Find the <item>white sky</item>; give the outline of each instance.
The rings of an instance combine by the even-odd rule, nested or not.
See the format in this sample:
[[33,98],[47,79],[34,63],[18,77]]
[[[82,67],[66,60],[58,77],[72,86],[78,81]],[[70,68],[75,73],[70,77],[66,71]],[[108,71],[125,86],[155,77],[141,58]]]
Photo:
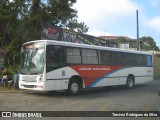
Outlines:
[[[107,27],[105,29],[104,26],[108,26],[111,24],[115,24],[114,23],[119,21],[119,19],[123,20],[122,19],[129,16],[129,17],[133,18],[135,15],[135,10],[138,8],[136,4],[133,3],[129,0],[119,0],[121,2],[118,2],[118,0],[78,0],[77,1],[76,5],[74,5],[74,8],[78,10],[78,19],[80,22],[83,21],[88,25],[90,29],[89,33],[92,34],[92,32],[97,36],[98,34],[98,36],[102,34],[107,34],[111,35],[111,33],[108,33]],[[100,28],[99,30],[97,29]]]
[[79,22],[85,22],[85,23],[89,28],[89,32],[86,34],[90,34],[96,36],[106,35],[125,36],[132,37],[130,38],[136,39],[137,35],[136,26],[136,11],[138,8],[139,14],[139,32],[140,37],[145,36],[151,36],[157,43],[159,47],[160,45],[160,11],[159,7],[160,5],[160,0],[77,0],[77,3],[72,7],[79,11],[78,12],[78,18]]

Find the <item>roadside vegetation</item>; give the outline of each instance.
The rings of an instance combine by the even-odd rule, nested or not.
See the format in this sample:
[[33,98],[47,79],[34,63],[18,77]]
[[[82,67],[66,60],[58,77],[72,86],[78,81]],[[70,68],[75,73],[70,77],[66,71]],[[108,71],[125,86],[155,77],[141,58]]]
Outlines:
[[154,79],[159,79],[160,81],[160,55],[155,55],[154,58]]

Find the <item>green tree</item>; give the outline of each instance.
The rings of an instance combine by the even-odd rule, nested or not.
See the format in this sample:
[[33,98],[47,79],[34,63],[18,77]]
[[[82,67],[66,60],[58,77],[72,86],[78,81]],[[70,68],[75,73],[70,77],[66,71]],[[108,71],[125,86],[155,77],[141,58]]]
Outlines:
[[72,19],[68,20],[68,25],[67,23],[66,28],[72,31],[76,31],[77,32],[78,23],[77,19]]
[[27,9],[29,10],[28,14],[26,14],[24,18],[27,31],[27,38],[30,42],[30,40],[40,39],[42,29],[46,26],[52,25],[53,26],[57,26],[64,27],[67,25],[67,21],[72,18],[77,17],[77,11],[72,8],[71,8],[76,1],[77,0],[45,0],[47,1],[41,0],[26,0],[28,1],[27,4],[28,8]]
[[46,25],[47,23],[49,24],[58,26],[62,27],[66,27],[67,23],[69,19],[72,19],[77,17],[77,11],[71,7],[74,5],[72,4],[76,3],[76,0],[48,0],[46,6],[47,10],[46,8],[47,12],[47,18]]
[[117,42],[124,42],[122,43],[127,42],[127,39],[124,37],[118,37],[117,40]]
[[[1,46],[5,47],[7,50],[7,56],[5,58],[6,63],[9,65],[15,64],[17,62],[15,58],[18,56],[22,41],[22,32],[19,28],[19,27],[21,24],[19,17],[19,16],[21,13],[21,8],[23,5],[24,0],[19,1],[17,0],[17,2],[10,2],[10,0],[1,0],[0,3],[0,28],[1,26],[0,33],[0,40]],[[13,44],[14,43],[16,44]]]
[[84,33],[88,32],[89,27],[86,27],[88,26],[84,24],[86,23],[82,22],[78,23],[78,20],[76,19],[70,19],[69,21],[68,19],[68,23],[66,27],[66,28],[72,31],[79,32],[80,33]]
[[27,31],[27,37],[28,41],[34,40],[36,39],[40,39],[40,33],[41,27],[43,23],[43,19],[44,21],[43,17],[45,14],[46,13],[42,10],[46,8],[42,7],[44,6],[42,2],[40,1],[42,0],[33,0],[29,2],[28,1],[28,6],[31,6],[27,9],[29,9],[29,11],[28,15],[24,16],[26,17],[24,18]]
[[72,8],[73,4],[76,3],[76,0],[11,0],[0,0],[0,40],[1,46],[3,46],[7,48],[7,50],[6,63],[12,65],[16,63],[16,59],[19,58],[19,53],[21,46],[24,42],[29,41],[34,39],[38,39],[40,38],[42,29],[47,25],[53,25],[65,27],[68,23],[69,18],[70,19],[77,18],[77,12],[76,10]]
[[10,15],[11,11],[11,3],[10,5],[9,1],[5,0],[0,0],[0,4],[1,2],[0,7],[0,29],[1,27],[0,32],[0,40],[1,46],[3,46],[7,43],[9,38],[8,39],[9,35],[8,37],[9,31],[9,27],[11,19],[11,13]]
[[79,33],[84,33],[88,32],[89,27],[86,27],[88,26],[84,24],[86,23],[82,22],[78,24],[78,28],[77,29]]
[[145,37],[140,38],[141,44],[142,45],[140,45],[142,50],[153,50],[153,49],[157,51],[159,50],[159,49],[156,44],[156,43],[152,37],[148,36],[149,37],[143,36]]

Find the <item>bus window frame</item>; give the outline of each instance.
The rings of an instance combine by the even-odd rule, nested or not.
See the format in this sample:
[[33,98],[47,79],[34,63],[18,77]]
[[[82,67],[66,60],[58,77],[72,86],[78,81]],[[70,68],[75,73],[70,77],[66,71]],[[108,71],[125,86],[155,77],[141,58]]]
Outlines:
[[[46,71],[48,72],[49,71],[58,69],[66,66],[67,65],[66,63],[66,59],[65,55],[66,57],[65,52],[65,46],[59,45],[55,45],[47,44],[46,47]],[[57,67],[53,69],[49,70],[51,69],[47,70],[48,66],[47,63],[48,65],[48,60],[47,53],[48,49],[47,51],[48,47],[48,46],[52,46],[52,50],[53,48],[55,52],[55,48],[56,46],[60,47],[60,50],[63,51],[63,56],[64,56],[62,60],[63,60],[63,64],[61,66],[57,64]]]
[[[93,49],[85,48],[81,48],[81,54],[82,64],[85,65],[100,65],[99,60],[98,49]],[[82,54],[82,50],[92,50],[96,51],[96,56],[97,54],[96,58],[97,56],[97,63],[96,64],[92,64],[86,63],[88,64],[84,63]]]

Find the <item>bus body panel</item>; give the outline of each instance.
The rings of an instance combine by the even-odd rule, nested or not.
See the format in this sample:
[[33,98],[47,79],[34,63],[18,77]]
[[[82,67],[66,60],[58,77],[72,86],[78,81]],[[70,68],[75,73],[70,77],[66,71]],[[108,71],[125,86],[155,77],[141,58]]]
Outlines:
[[151,70],[154,71],[151,68],[145,68],[147,67],[141,68],[140,67],[138,72],[136,67],[131,68],[133,67],[129,68],[125,68],[118,71],[114,71],[113,73],[106,74],[106,75],[96,79],[97,80],[95,80],[89,85],[87,86],[90,87],[96,87],[105,86],[120,85],[125,85],[127,80],[127,78],[129,75],[133,75],[135,79],[135,84],[139,83],[143,83],[148,82],[152,80],[153,80],[153,76],[151,71],[150,74],[147,73],[149,72],[146,72]]
[[79,75],[78,73],[69,67],[66,67],[62,68],[51,71],[47,73],[46,74],[46,86],[47,86],[46,90],[59,90],[68,89],[68,87],[69,79],[74,75]]
[[91,66],[85,65],[87,66],[82,65],[84,66],[72,66],[73,69],[77,71],[82,78],[84,78],[84,83],[86,87],[96,87],[103,86],[120,85],[125,85],[126,83],[127,78],[129,75],[133,75],[135,79],[135,83],[144,83],[153,80],[153,68],[151,67],[134,67],[116,66]]
[[[100,68],[102,69],[100,70],[97,69],[101,67],[94,66],[90,66],[86,65],[81,66],[77,65],[79,66],[74,66],[61,68],[50,72],[46,73],[46,81],[41,83],[35,82],[30,83],[24,82],[26,86],[33,85],[42,86],[46,86],[42,89],[38,88],[32,88],[32,90],[42,90],[46,91],[57,90],[64,90],[68,89],[68,84],[71,77],[75,75],[78,75],[83,78],[84,86],[85,87],[87,88],[92,87],[109,86],[116,85],[125,85],[128,75],[133,75],[135,78],[135,83],[144,83],[153,80],[153,68],[149,67],[126,67],[118,66],[120,67],[115,67],[110,66],[106,67],[106,66]],[[19,88],[26,89],[31,89],[31,87],[27,88],[21,87]],[[74,68],[79,68],[77,72],[77,69],[72,69]],[[34,75],[31,77],[29,78],[35,77],[35,75]],[[113,69],[115,70],[111,71],[111,68]],[[20,77],[24,77],[24,74],[23,76]],[[104,69],[107,68],[109,69]],[[107,71],[110,70],[109,72]],[[84,72],[79,72],[82,71]],[[92,72],[95,71],[97,72]],[[138,68],[138,72],[137,70]],[[103,73],[102,71],[103,69]],[[87,78],[86,76],[87,74]]]
[[[45,91],[45,84],[44,80],[45,78],[41,76],[45,76],[41,74],[39,75],[24,75],[20,74],[19,88],[21,89],[34,90],[41,91]],[[40,77],[42,81],[38,81],[40,80]]]

